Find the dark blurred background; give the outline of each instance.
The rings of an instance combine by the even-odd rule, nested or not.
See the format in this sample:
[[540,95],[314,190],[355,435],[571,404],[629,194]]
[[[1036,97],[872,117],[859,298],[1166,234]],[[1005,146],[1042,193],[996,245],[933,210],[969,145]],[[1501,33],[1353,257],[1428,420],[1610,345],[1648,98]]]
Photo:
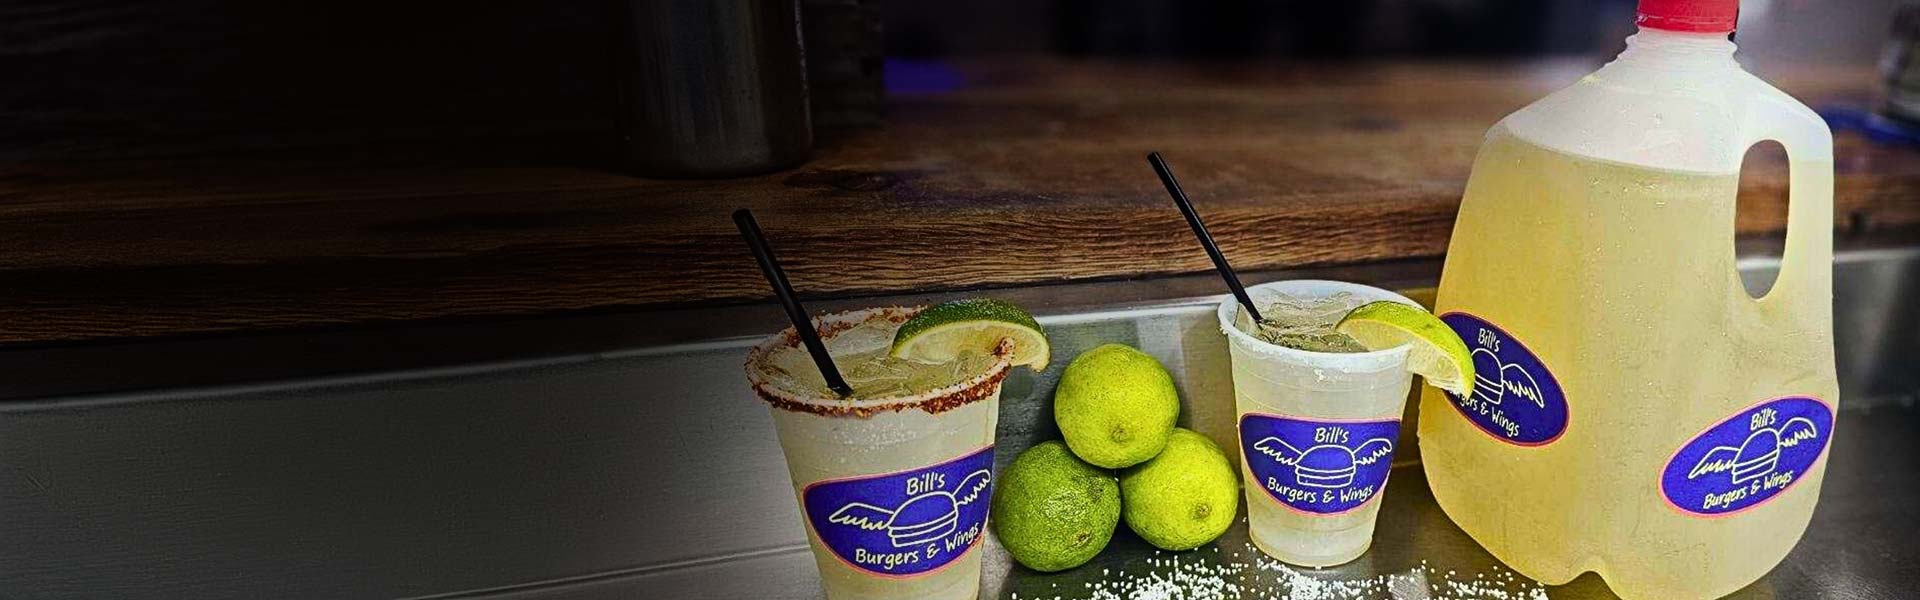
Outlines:
[[[992,0],[968,3],[886,2],[887,51],[895,56],[919,57],[999,53],[1036,53],[1081,56],[1219,58],[1274,57],[1327,58],[1484,58],[1613,53],[1633,30],[1634,0],[1378,0],[1292,1],[1058,0],[1043,2]],[[1762,53],[1823,62],[1873,61],[1898,0],[1744,0],[1740,37],[1765,47]]]
[[[408,2],[184,0],[140,3],[93,0],[14,0],[0,4],[0,160],[189,155],[237,151],[363,153],[369,159],[591,163],[603,157],[614,125],[614,42],[623,5],[616,2]],[[1633,0],[1359,0],[1285,1],[1087,0],[932,2],[865,0],[802,0],[803,15],[836,14],[872,20],[885,56],[910,61],[1014,55],[1123,60],[1508,59],[1546,55],[1609,56],[1632,29]],[[1739,38],[1750,66],[1775,61],[1868,65],[1879,53],[1898,0],[1746,0]],[[882,61],[847,61],[848,77],[876,76]]]

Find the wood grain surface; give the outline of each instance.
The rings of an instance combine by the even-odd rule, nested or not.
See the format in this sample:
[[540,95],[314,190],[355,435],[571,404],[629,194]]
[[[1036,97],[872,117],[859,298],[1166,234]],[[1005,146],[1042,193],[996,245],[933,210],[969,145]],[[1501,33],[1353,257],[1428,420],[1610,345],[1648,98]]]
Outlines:
[[[1473,154],[1486,128],[1501,116],[1597,66],[1580,60],[1507,64],[1230,65],[988,60],[921,68],[955,88],[892,93],[885,126],[823,139],[812,161],[799,169],[741,180],[671,181],[633,178],[576,158],[592,135],[498,134],[467,140],[342,146],[306,136],[280,147],[187,145],[160,154],[23,157],[0,165],[0,347],[255,331],[758,301],[770,296],[727,217],[734,207],[752,207],[803,295],[817,297],[978,288],[1200,272],[1210,268],[1142,158],[1149,149],[1165,153],[1234,265],[1249,270],[1441,255]],[[1920,224],[1920,152],[1881,147],[1844,134],[1837,139],[1837,222],[1845,233],[1902,232]],[[1761,73],[1810,104],[1868,100],[1874,75],[1866,69],[1784,68]],[[1749,161],[1737,227],[1759,235],[1783,227],[1785,168],[1778,157]]]

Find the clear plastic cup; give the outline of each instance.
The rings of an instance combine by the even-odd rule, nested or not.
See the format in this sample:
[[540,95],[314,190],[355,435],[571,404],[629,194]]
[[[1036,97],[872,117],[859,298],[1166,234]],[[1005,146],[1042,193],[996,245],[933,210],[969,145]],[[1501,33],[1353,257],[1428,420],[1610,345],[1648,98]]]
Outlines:
[[[1407,347],[1360,353],[1310,352],[1269,343],[1247,333],[1252,321],[1231,297],[1218,308],[1219,323],[1229,342],[1250,533],[1253,543],[1269,556],[1290,564],[1315,567],[1343,564],[1363,555],[1370,545],[1412,376],[1406,369]],[[1360,303],[1384,300],[1419,305],[1396,293],[1363,285],[1321,280],[1294,280],[1251,286],[1248,292],[1265,317],[1280,293],[1299,298],[1327,298],[1343,291]]]
[[[750,350],[746,370],[757,395],[769,403],[827,597],[833,600],[912,598],[967,599],[977,598],[981,568],[979,547],[986,536],[986,519],[991,492],[994,441],[1001,384],[1011,365],[998,356],[981,371],[939,389],[912,395],[846,399],[781,380],[766,367],[776,352],[805,352],[791,327]],[[838,335],[872,319],[886,319],[896,326],[919,310],[893,307],[830,314],[815,319],[824,341],[833,349]]]

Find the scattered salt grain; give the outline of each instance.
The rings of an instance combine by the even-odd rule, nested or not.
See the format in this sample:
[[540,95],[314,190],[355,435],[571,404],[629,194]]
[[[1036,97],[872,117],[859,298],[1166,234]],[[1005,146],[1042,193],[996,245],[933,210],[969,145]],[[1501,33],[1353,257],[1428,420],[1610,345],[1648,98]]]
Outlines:
[[[1335,572],[1320,570],[1304,571],[1266,557],[1249,545],[1244,554],[1253,558],[1252,562],[1222,559],[1219,563],[1180,559],[1180,554],[1144,560],[1151,567],[1146,573],[1130,575],[1123,569],[1115,576],[1110,569],[1102,569],[1100,581],[1082,583],[1088,595],[1072,597],[1090,600],[1355,600],[1378,599],[1413,600],[1547,600],[1545,587],[1497,567],[1490,573],[1474,573],[1470,579],[1463,579],[1455,569],[1440,573],[1423,560],[1420,565],[1406,571],[1358,579],[1337,579]],[[1066,600],[1070,597],[1056,595],[1051,598],[1030,600]],[[1237,559],[1242,553],[1230,551],[1228,555]],[[1157,550],[1153,556],[1166,556]]]

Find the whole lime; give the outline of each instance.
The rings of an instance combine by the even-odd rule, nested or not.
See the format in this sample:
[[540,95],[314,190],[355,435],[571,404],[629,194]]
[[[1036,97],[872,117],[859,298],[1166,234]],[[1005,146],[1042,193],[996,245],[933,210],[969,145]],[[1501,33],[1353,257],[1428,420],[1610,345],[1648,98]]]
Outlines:
[[1236,473],[1221,450],[1207,437],[1183,428],[1174,430],[1164,451],[1147,462],[1123,471],[1120,477],[1125,519],[1130,529],[1154,546],[1167,550],[1187,550],[1213,541],[1226,531],[1234,519],[1241,495]]
[[1120,489],[1113,475],[1077,459],[1062,442],[1056,440],[1042,443],[1022,452],[1002,473],[994,489],[990,507],[990,522],[999,540],[1016,562],[1043,573],[1064,570],[1086,563],[1107,546],[1116,528],[1121,512]]
[[1119,344],[1107,344],[1082,353],[1065,369],[1056,390],[1054,416],[1066,442],[1076,455],[1093,465],[1112,469],[1125,468],[1148,460],[1162,451],[1178,417],[1179,398],[1171,376],[1156,359],[1134,348]]

